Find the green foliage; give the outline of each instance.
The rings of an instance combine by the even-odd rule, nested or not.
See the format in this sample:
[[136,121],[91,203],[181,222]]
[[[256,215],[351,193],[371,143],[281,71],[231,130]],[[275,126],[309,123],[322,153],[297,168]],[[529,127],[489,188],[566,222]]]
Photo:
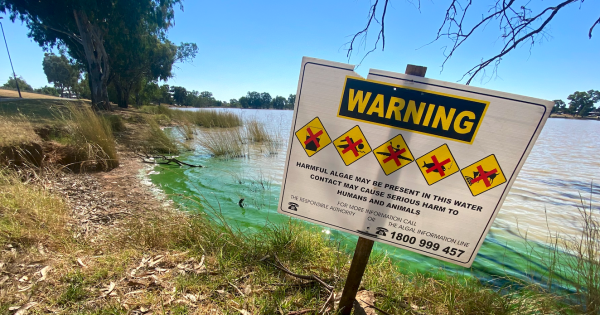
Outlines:
[[141,94],[150,100],[158,97],[156,80],[166,80],[172,76],[172,65],[180,58],[187,60],[193,59],[197,52],[197,45],[183,42],[181,48],[174,45],[168,40],[159,38],[155,36],[149,36],[145,31],[140,31],[125,38],[117,37],[107,43],[111,50],[118,52],[119,58],[112,62],[113,79],[112,83],[117,93],[117,102],[120,107],[127,107],[130,102],[130,96],[135,95],[135,101],[138,106],[142,104]]
[[[295,95],[291,95],[287,99],[281,96],[277,96],[273,99],[270,94],[265,92],[261,93],[255,91],[253,92],[248,92],[246,96],[244,96],[239,99],[239,103],[242,108],[265,109],[273,108],[274,109],[293,109],[293,102],[295,98]],[[291,99],[292,103],[289,103]],[[237,100],[234,101],[238,102]]]
[[569,103],[569,107],[568,109],[571,114],[581,116],[579,117],[587,116],[594,108],[594,104],[600,100],[600,91],[591,90],[587,92],[582,92],[578,91],[568,96]]
[[552,111],[552,113],[559,113],[557,112],[565,113],[566,109],[566,104],[563,100],[557,99],[559,100],[554,100],[554,105]]
[[48,83],[53,83],[55,87],[59,92],[61,97],[65,95],[65,90],[69,95],[75,91],[80,75],[78,66],[72,63],[63,55],[58,56],[52,53],[45,53],[45,55],[42,63],[44,72],[47,77]]
[[83,274],[79,272],[75,272],[67,275],[63,279],[68,285],[59,298],[56,304],[62,305],[66,305],[78,302],[85,299],[89,294],[85,289],[85,283]]
[[80,98],[87,99],[91,99],[91,90],[90,90],[88,74],[86,73],[83,78],[82,80],[81,80],[73,87],[75,92],[78,96]]
[[58,90],[55,87],[45,86],[44,87],[37,89],[34,90],[35,93],[43,94],[47,95],[56,96],[60,96],[60,94]]
[[15,78],[11,76],[8,80],[3,86],[5,88],[16,90],[17,88],[17,82],[19,87],[20,91],[33,92],[33,88],[24,80],[22,76],[17,77],[17,79],[15,82]]
[[[18,18],[27,24],[29,31],[28,36],[44,48],[53,48],[57,46],[65,48],[69,55],[88,71],[92,94],[92,100],[94,104],[107,102],[107,95],[108,72],[125,77],[114,79],[124,84],[127,81],[132,86],[146,76],[163,77],[169,73],[162,73],[164,64],[169,66],[163,70],[171,71],[169,63],[175,56],[176,48],[166,40],[166,31],[173,25],[174,15],[174,7],[181,4],[182,0],[133,0],[81,1],[75,0],[49,1],[1,0],[0,5],[0,12],[8,14],[13,22]],[[122,73],[120,67],[124,65],[133,72]],[[132,62],[128,67],[124,62]],[[130,89],[130,85],[120,87]],[[149,61],[153,66],[147,67]],[[186,47],[187,52],[191,49]],[[114,71],[109,70],[114,67]]]
[[287,109],[294,109],[295,100],[296,98],[296,94],[291,94],[288,96],[287,103]]
[[284,109],[284,106],[285,108],[287,102],[286,98],[285,98],[281,96],[276,96],[272,101],[272,105],[271,103],[272,108],[277,109]]

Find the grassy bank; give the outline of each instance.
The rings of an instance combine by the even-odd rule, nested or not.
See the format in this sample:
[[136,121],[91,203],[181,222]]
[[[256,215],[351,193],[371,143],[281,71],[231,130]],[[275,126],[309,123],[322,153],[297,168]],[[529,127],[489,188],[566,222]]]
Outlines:
[[[50,310],[68,314],[122,314],[149,311],[160,314],[278,314],[304,310],[315,314],[324,307],[330,294],[317,282],[299,279],[274,268],[275,257],[293,273],[317,276],[331,286],[337,296],[341,292],[351,257],[335,243],[328,241],[319,230],[294,220],[278,225],[267,225],[258,231],[238,230],[225,224],[214,210],[212,219],[205,215],[187,215],[166,209],[141,214],[125,219],[116,227],[110,228],[103,242],[91,242],[83,238],[75,238],[69,227],[69,211],[66,203],[60,198],[47,192],[40,186],[22,183],[16,176],[4,173],[0,178],[0,207],[2,211],[0,245],[11,250],[1,252],[5,277],[0,294],[0,310],[4,313],[11,307],[33,302],[32,311]],[[560,299],[532,285],[518,290],[487,287],[475,279],[447,274],[434,279],[421,274],[405,274],[384,255],[372,255],[362,285],[363,289],[373,292],[375,299],[370,303],[390,314],[529,314],[572,313],[577,311],[560,304]]]
[[[0,134],[8,135],[20,128],[23,140],[70,146],[81,136],[81,143],[102,143],[115,146],[114,155],[122,167],[96,169],[110,172],[73,175],[64,169],[58,171],[51,165],[36,169],[2,168],[0,174],[0,314],[21,312],[38,313],[87,314],[300,314],[335,313],[335,304],[341,293],[350,264],[352,248],[343,248],[340,243],[330,240],[318,227],[291,219],[281,224],[266,223],[255,229],[239,229],[228,224],[218,208],[213,210],[203,199],[187,199],[188,212],[157,202],[149,191],[137,187],[140,164],[123,158],[137,151],[153,152],[162,146],[168,154],[181,148],[161,129],[161,125],[181,126],[182,137],[214,147],[214,156],[244,156],[248,143],[258,143],[263,146],[277,145],[277,137],[257,122],[250,121],[243,127],[235,126],[237,118],[223,116],[220,124],[213,116],[197,134],[188,118],[188,113],[155,106],[144,109],[94,114],[65,106],[68,115],[63,122],[53,113],[47,120],[60,126],[42,141],[38,123],[7,117]],[[406,272],[402,261],[393,261],[384,254],[372,254],[361,286],[364,296],[373,307],[366,307],[367,311],[385,314],[597,314],[599,234],[597,217],[584,205],[582,211],[584,235],[570,240],[556,236],[549,241],[556,247],[544,247],[549,253],[530,252],[531,257],[557,257],[542,263],[548,266],[548,274],[542,276],[552,281],[552,274],[572,272],[566,276],[577,284],[574,295],[561,295],[551,292],[552,285],[546,287],[507,277],[503,287],[495,287],[471,277],[435,270],[428,274]],[[331,291],[317,281],[304,279],[296,275],[315,276],[331,287]],[[132,180],[125,183],[116,178],[125,171]],[[155,203],[145,204],[151,198]]]

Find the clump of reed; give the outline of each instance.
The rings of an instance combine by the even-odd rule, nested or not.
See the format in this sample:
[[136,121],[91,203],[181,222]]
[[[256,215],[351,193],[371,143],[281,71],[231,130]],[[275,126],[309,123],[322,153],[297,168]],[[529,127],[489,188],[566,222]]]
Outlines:
[[261,143],[263,144],[266,151],[268,155],[273,155],[278,153],[282,145],[282,141],[281,136],[278,132],[268,130],[265,124],[256,120],[257,119],[253,119],[246,121],[245,126],[246,130],[245,130],[247,138],[252,142]]
[[185,112],[185,117],[191,122],[201,127],[210,128],[230,128],[242,126],[242,118],[238,114],[231,112],[226,111],[206,110],[201,110],[195,111],[189,111]]
[[176,126],[174,129],[182,135],[185,140],[193,140],[196,134],[196,130],[193,125],[186,123]]
[[216,130],[212,130],[208,129],[203,132],[201,137],[197,140],[200,146],[207,150],[212,156],[230,158],[243,157],[247,155],[246,148],[243,142],[243,136],[240,128],[226,128],[228,129]]
[[567,298],[571,302],[575,301],[580,311],[586,314],[600,314],[600,214],[593,206],[593,183],[590,192],[589,200],[580,199],[580,203],[577,207],[580,235],[563,235],[558,231],[551,231],[549,225],[546,244],[539,244],[528,240],[525,234],[524,239],[527,247],[528,255],[542,266],[543,272],[532,271],[533,276],[540,278],[548,290],[574,290],[575,293]]
[[249,140],[253,142],[263,142],[269,139],[269,134],[265,125],[265,124],[254,119],[246,121],[245,126],[246,130],[246,134]]
[[82,170],[93,164],[97,170],[111,170],[119,165],[115,140],[109,123],[95,112],[88,106],[82,106],[68,105],[69,114],[69,118],[64,120],[70,132],[71,145],[74,145],[77,153],[76,163],[80,163]]
[[157,122],[152,118],[146,119],[148,127],[145,133],[143,141],[144,141],[144,150],[149,154],[153,153],[162,154],[179,154],[179,149],[175,140],[170,137],[162,130]]

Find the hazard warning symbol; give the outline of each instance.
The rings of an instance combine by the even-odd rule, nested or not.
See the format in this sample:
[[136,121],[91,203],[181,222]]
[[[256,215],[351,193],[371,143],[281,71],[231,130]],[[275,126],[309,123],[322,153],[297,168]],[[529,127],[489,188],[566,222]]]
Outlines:
[[331,140],[323,125],[318,117],[316,117],[311,121],[307,124],[298,130],[295,134],[298,139],[299,140],[308,156],[310,157],[318,152],[326,146],[331,143]]
[[398,170],[412,162],[414,158],[402,136],[400,134],[384,143],[373,151],[375,156],[385,174],[388,175]]
[[461,172],[473,196],[476,196],[482,193],[500,185],[506,182],[506,179],[495,156],[493,154],[461,170]]
[[366,139],[359,126],[357,125],[333,141],[337,151],[347,167],[349,165],[371,152],[371,148],[368,143]]
[[459,168],[447,145],[445,144],[422,156],[416,160],[420,170],[428,184],[431,185],[441,180],[446,178],[459,171]]

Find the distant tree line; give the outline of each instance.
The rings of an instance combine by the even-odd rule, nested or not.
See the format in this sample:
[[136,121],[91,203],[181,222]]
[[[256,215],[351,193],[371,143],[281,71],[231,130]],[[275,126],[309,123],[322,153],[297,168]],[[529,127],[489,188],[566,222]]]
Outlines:
[[[138,106],[150,104],[163,105],[161,104],[196,107],[225,107],[255,109],[294,109],[296,94],[291,94],[287,97],[277,96],[273,97],[267,92],[248,92],[245,96],[227,101],[216,100],[211,92],[207,91],[199,92],[195,90],[189,91],[185,88],[180,86],[159,85],[154,81],[145,82],[142,88],[138,88],[134,93],[129,95],[127,103]],[[35,89],[21,77],[17,78],[21,91],[64,97],[89,99],[91,95],[86,75],[81,76],[81,72],[73,70],[76,68],[75,63],[60,55],[46,54],[43,64],[49,83],[53,83],[54,86],[46,86]],[[119,102],[119,94],[114,86],[109,86],[108,92],[110,101],[115,103]],[[1,87],[16,90],[16,85],[14,77],[9,77],[8,81]]]
[[[147,82],[139,92],[132,96],[130,102],[137,105],[150,104],[164,104],[195,107],[227,107],[240,108],[263,109],[294,109],[295,94],[290,94],[287,98],[282,96],[275,96],[274,98],[267,92],[260,93],[255,91],[249,92],[238,99],[231,99],[227,101],[216,100],[212,92],[206,91],[201,92],[194,90],[188,91],[185,87],[177,86],[171,86],[164,84],[159,86],[156,82]],[[109,87],[109,99],[113,94]]]
[[593,106],[600,100],[600,91],[594,90],[590,90],[586,92],[577,91],[567,97],[568,103],[567,103],[562,100],[554,100],[554,106],[551,113],[562,114],[569,114],[575,116],[584,117],[590,115],[591,113],[597,116],[600,109]]

